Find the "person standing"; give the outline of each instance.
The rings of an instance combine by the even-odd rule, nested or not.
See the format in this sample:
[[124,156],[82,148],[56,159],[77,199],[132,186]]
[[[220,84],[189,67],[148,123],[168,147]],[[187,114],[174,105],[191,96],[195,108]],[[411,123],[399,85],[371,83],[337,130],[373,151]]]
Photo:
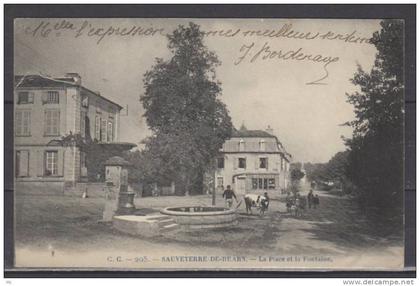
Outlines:
[[224,191],[222,196],[225,200],[225,203],[227,208],[231,208],[233,204],[233,199],[234,197],[237,203],[237,198],[233,190],[232,190],[230,185],[227,185],[227,189]]
[[311,209],[311,206],[312,208],[314,198],[313,191],[311,188],[310,190],[307,197],[308,204],[308,208]]
[[290,213],[291,211],[291,209],[293,205],[293,198],[291,197],[290,192],[287,192],[286,200],[286,204],[287,212]]
[[313,206],[315,210],[319,204],[319,197],[320,196],[316,195],[315,196],[313,199]]

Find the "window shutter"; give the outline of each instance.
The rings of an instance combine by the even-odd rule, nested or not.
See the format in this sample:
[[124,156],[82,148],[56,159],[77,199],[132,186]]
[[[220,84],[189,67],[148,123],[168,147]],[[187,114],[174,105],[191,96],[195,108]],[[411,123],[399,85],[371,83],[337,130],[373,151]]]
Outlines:
[[15,116],[15,134],[17,135],[21,135],[22,133],[22,116],[23,112],[21,111],[16,111]]
[[239,159],[237,157],[233,157],[233,166],[234,164],[233,168],[235,171],[238,167],[239,161],[238,163]]
[[42,102],[43,104],[47,103],[48,99],[48,93],[47,92],[43,92],[42,95]]
[[266,161],[266,167],[268,171],[269,169],[269,159],[267,156]]
[[34,103],[34,93],[33,92],[29,92],[28,97],[28,103]]
[[19,166],[20,166],[19,170],[20,174],[19,175],[23,177],[27,177],[29,172],[29,151],[21,151],[20,154],[20,159]]
[[64,173],[64,149],[60,149],[59,151],[58,149],[57,167],[57,172],[58,176],[62,177]]
[[59,134],[60,126],[60,112],[58,111],[53,111],[53,116],[54,114],[52,121],[53,126],[53,130],[52,130],[54,135],[58,135]]
[[258,170],[259,168],[259,157],[256,157],[255,164],[255,169]]
[[44,114],[44,133],[48,135],[50,132],[51,119],[50,118],[50,111],[46,110]]
[[44,161],[44,152],[42,150],[38,150],[37,153],[36,157],[37,167],[37,176],[41,177],[44,176],[44,170],[45,166]]
[[24,111],[23,116],[23,128],[22,133],[25,135],[30,135],[31,119],[31,115],[30,111]]

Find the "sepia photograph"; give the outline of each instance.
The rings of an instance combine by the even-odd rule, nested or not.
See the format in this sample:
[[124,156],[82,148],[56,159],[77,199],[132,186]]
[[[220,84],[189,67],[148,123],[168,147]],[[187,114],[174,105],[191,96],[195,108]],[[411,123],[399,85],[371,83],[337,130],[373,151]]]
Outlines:
[[14,268],[19,269],[51,269],[165,271],[191,270],[276,271],[296,270],[399,271],[404,269],[404,153],[405,96],[404,51],[405,23],[402,19],[230,18],[16,18],[13,25],[14,129]]

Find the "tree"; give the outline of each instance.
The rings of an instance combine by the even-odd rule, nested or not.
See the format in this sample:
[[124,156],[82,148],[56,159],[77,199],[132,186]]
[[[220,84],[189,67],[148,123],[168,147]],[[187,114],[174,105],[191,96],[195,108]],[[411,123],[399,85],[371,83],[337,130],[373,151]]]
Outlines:
[[186,27],[181,25],[171,34],[167,36],[169,49],[172,55],[169,60],[157,59],[155,65],[144,76],[144,82],[145,94],[141,99],[145,112],[146,122],[154,134],[145,141],[148,155],[155,164],[155,174],[157,179],[170,177],[174,179],[177,193],[182,194],[187,191],[191,193],[200,192],[202,188],[203,172],[213,165],[214,159],[225,140],[230,137],[233,127],[226,106],[217,98],[221,93],[221,83],[216,80],[215,69],[220,63],[215,54],[207,49],[202,42],[204,34],[196,24],[191,23]]
[[291,180],[294,181],[298,181],[302,179],[305,175],[300,169],[292,169],[291,172]]
[[87,171],[87,175],[89,182],[103,181],[105,178],[105,162],[110,158],[114,156],[123,156],[126,152],[135,147],[135,144],[129,143],[115,143],[111,145],[107,144],[101,144],[95,139],[93,141],[87,132],[87,136],[83,136],[79,133],[75,133],[70,132],[70,134],[63,135],[59,141],[62,146],[69,147],[73,147],[77,148],[86,155],[85,159]]
[[[348,193],[352,191],[352,186],[347,177],[349,150],[346,151],[338,152],[326,163],[305,163],[304,167],[306,174],[308,180],[317,182],[321,186],[325,189],[330,189],[333,187],[339,188]],[[332,182],[335,184],[332,186],[328,186],[324,184],[328,181],[328,182]]]
[[403,39],[404,31],[403,22],[399,20],[382,20],[381,25],[381,30],[373,35],[372,42],[378,50],[373,68],[368,74],[359,67],[351,82],[360,87],[360,91],[348,95],[348,102],[353,105],[356,119],[346,124],[354,128],[352,138],[346,140],[346,144],[350,150],[347,174],[359,191],[361,200],[366,208],[373,210],[380,216],[402,217],[403,187],[403,128],[404,124],[403,109],[404,88],[403,59]]
[[295,162],[290,164],[290,172],[291,186],[291,190],[294,194],[295,193],[299,192],[300,188],[300,181],[305,175],[306,174],[301,171],[302,165],[303,164],[299,162]]

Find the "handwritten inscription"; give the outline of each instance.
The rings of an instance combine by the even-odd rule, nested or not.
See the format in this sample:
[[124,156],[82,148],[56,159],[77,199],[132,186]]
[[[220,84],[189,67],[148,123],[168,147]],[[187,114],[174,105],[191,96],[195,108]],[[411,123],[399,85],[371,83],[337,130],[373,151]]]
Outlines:
[[96,43],[99,44],[107,37],[114,36],[126,37],[131,36],[131,37],[138,36],[148,36],[163,35],[164,30],[163,28],[143,27],[134,25],[130,27],[119,27],[109,26],[105,28],[93,26],[89,21],[83,21],[80,26],[66,20],[63,20],[54,24],[42,21],[36,27],[28,27],[24,30],[27,34],[31,34],[34,37],[40,36],[46,38],[53,34],[57,37],[60,37],[62,32],[72,31],[75,38],[78,38],[82,36],[92,37],[96,38]]
[[[164,28],[151,26],[147,27],[134,25],[130,26],[116,26],[112,25],[106,26],[93,25],[90,21],[86,20],[80,23],[76,23],[68,20],[61,20],[56,22],[43,21],[33,26],[29,26],[25,28],[25,32],[35,37],[41,36],[45,38],[54,35],[57,37],[63,36],[61,32],[71,32],[73,37],[77,38],[82,36],[93,37],[97,38],[97,44],[101,43],[105,38],[119,36],[119,37],[152,36],[166,36],[168,32]],[[279,38],[284,38],[300,40],[318,40],[341,41],[348,43],[359,44],[371,44],[371,39],[366,37],[360,36],[356,30],[349,33],[341,34],[330,31],[324,32],[301,31],[294,29],[292,24],[284,24],[277,29],[257,29],[253,30],[240,28],[236,29],[226,29],[204,31],[204,35],[208,37],[243,38],[257,37],[270,39]]]
[[300,40],[318,40],[341,41],[348,43],[361,44],[371,44],[371,39],[363,36],[358,36],[358,32],[354,30],[350,33],[343,34],[337,33],[330,31],[324,33],[318,32],[310,32],[294,30],[292,24],[284,24],[278,29],[249,30],[243,30],[239,29],[235,30],[230,29],[228,30],[216,30],[204,32],[206,36],[216,36],[229,38],[234,37],[241,36],[245,38],[251,37],[270,38],[284,38]]
[[271,60],[296,61],[307,61],[322,64],[324,69],[325,73],[322,77],[318,79],[308,83],[309,84],[326,84],[321,81],[325,79],[329,76],[327,67],[331,64],[339,61],[339,57],[335,57],[318,54],[305,53],[302,48],[298,48],[293,50],[289,50],[285,51],[280,49],[275,51],[266,41],[262,47],[257,47],[255,43],[253,42],[248,45],[244,44],[240,49],[240,55],[234,62],[235,65],[240,65],[243,61],[247,61],[253,63],[257,61]]
[[[324,32],[316,31],[301,31],[294,28],[293,23],[281,24],[278,28],[264,29],[247,29],[239,28],[233,29],[205,30],[204,35],[209,38],[218,37],[223,38],[254,39],[249,43],[243,43],[237,55],[233,60],[234,65],[239,65],[246,62],[251,63],[255,63],[261,61],[295,61],[319,64],[323,69],[323,73],[316,79],[306,84],[312,85],[323,85],[328,84],[324,81],[329,77],[329,72],[328,68],[333,64],[339,62],[340,58],[337,56],[313,53],[309,51],[305,51],[300,47],[289,49],[284,49],[276,47],[272,47],[269,41],[271,39],[282,38],[295,40],[308,41],[320,40],[323,41],[339,41],[350,44],[371,44],[370,38],[361,36],[356,30],[349,33],[342,34],[331,31]],[[27,35],[44,38],[53,37],[62,37],[65,33],[67,37],[81,38],[83,37],[92,38],[98,45],[108,38],[124,38],[165,36],[170,32],[160,27],[131,25],[127,26],[109,25],[105,25],[93,24],[90,20],[76,21],[63,19],[63,20],[52,21],[42,20],[38,23],[26,27],[24,30]],[[261,44],[258,39],[266,39]]]

